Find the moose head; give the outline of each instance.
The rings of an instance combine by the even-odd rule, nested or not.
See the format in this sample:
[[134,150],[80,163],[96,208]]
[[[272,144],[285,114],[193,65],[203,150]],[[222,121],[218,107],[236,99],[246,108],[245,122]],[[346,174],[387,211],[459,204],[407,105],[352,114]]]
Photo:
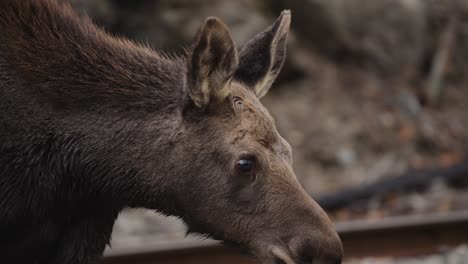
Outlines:
[[291,16],[289,11],[283,11],[274,24],[251,40],[238,52],[227,27],[219,19],[212,17],[208,18],[196,36],[194,44],[187,58],[187,70],[184,85],[188,97],[183,112],[184,129],[178,154],[181,164],[188,170],[180,175],[176,198],[182,209],[182,217],[188,225],[190,232],[205,234],[247,249],[267,263],[341,263],[342,248],[341,243],[327,215],[306,193],[300,185],[292,169],[292,152],[289,144],[277,131],[274,120],[258,99],[266,94],[280,71],[286,56],[286,44]]

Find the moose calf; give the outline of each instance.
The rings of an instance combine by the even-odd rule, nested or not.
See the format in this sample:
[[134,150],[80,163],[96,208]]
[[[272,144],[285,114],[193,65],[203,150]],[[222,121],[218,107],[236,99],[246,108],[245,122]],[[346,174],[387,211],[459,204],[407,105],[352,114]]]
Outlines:
[[125,39],[113,37],[93,24],[90,19],[78,17],[67,4],[53,0],[0,0],[0,255],[3,263],[59,264],[70,263],[96,263],[110,240],[113,223],[122,209],[128,207],[146,208],[182,218],[188,226],[188,232],[200,233],[246,249],[265,263],[341,263],[341,243],[327,215],[302,189],[291,167],[291,148],[276,130],[274,120],[258,100],[267,92],[281,68],[286,54],[286,41],[290,23],[290,13],[284,10],[272,26],[256,36],[238,52],[227,27],[218,18],[208,18],[197,34],[191,49],[183,56],[172,58]]

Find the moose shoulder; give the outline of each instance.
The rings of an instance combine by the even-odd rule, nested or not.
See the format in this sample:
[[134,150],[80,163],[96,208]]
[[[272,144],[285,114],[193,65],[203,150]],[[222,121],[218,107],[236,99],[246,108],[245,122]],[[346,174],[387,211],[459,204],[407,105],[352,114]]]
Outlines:
[[265,263],[341,263],[342,246],[332,224],[324,212],[301,188],[291,167],[291,147],[277,132],[273,119],[258,100],[267,92],[281,68],[286,54],[286,42],[290,21],[290,11],[284,11],[272,26],[256,36],[238,52],[227,27],[217,18],[208,18],[197,34],[192,47],[187,54],[174,59],[127,40],[111,36],[91,23],[88,18],[79,18],[67,4],[52,0],[1,0],[0,8],[0,252],[3,263],[95,263],[109,242],[114,221],[124,207],[141,207],[180,217],[185,221],[190,232],[202,233],[247,249]]

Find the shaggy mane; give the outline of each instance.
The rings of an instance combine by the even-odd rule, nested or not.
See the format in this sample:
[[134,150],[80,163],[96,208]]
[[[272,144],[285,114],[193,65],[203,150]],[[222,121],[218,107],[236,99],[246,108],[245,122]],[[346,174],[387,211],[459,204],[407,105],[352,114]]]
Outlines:
[[78,104],[82,107],[87,104],[96,103],[102,104],[107,103],[117,104],[123,101],[134,106],[159,106],[175,103],[181,96],[181,91],[174,91],[183,79],[185,71],[184,57],[172,59],[156,52],[147,47],[125,39],[112,36],[97,26],[87,17],[79,17],[68,4],[52,0],[1,0],[0,5],[0,69],[10,72],[10,76],[19,76],[24,85],[46,97],[57,105],[69,105]]

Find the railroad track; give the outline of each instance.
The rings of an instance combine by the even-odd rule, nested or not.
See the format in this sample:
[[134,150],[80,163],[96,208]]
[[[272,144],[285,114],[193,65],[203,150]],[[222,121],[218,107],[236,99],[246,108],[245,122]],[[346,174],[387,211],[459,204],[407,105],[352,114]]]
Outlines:
[[[337,223],[336,227],[342,239],[345,251],[345,258],[354,258],[370,256],[412,256],[433,253],[442,249],[468,243],[468,211],[443,214],[416,216],[395,217],[372,221],[368,220],[362,220]],[[171,264],[237,264],[241,263],[250,264],[259,263],[254,260],[240,255],[235,250],[226,248],[215,241],[207,240],[197,241],[185,240],[181,241],[160,242],[135,248],[118,249],[107,251],[103,258],[103,264],[160,264],[164,263]]]

